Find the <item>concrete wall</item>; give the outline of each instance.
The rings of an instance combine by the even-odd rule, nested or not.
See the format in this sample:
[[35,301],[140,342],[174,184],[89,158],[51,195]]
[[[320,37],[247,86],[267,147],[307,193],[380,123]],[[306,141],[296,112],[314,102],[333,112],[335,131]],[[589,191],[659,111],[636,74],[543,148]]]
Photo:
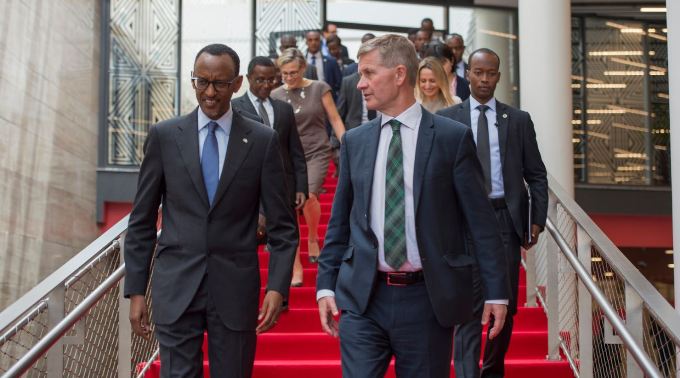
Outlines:
[[47,1],[39,0],[0,0],[0,310],[6,307],[97,237],[95,218],[98,87],[100,43],[100,2],[94,0]]

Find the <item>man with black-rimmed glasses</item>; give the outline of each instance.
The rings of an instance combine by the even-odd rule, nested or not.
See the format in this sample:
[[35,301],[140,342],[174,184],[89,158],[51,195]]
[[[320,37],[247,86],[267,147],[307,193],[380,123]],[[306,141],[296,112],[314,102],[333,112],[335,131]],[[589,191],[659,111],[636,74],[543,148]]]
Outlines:
[[[151,289],[155,333],[160,345],[161,377],[203,377],[202,348],[204,332],[208,332],[210,375],[214,377],[251,377],[257,334],[267,331],[275,325],[284,298],[288,295],[293,260],[298,238],[292,209],[284,186],[285,172],[281,162],[279,141],[275,131],[232,111],[230,104],[231,97],[241,86],[238,55],[229,46],[214,44],[203,48],[196,57],[192,80],[199,106],[190,114],[162,122],[151,127],[144,147],[145,155],[140,169],[138,187],[125,242],[126,273],[124,295],[130,299],[130,319],[133,330],[138,336],[149,337],[150,329],[145,297],[152,258],[154,267]],[[256,233],[260,202],[272,226],[268,226],[270,260],[267,293],[258,313],[260,285]],[[156,244],[157,209],[162,202],[162,232]]]

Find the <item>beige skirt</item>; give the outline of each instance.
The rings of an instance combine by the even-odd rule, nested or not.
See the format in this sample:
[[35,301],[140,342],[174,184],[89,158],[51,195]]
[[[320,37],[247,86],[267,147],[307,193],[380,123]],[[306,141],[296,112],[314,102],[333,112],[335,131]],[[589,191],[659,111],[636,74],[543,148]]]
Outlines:
[[307,166],[308,184],[308,189],[310,194],[314,194],[318,196],[328,171],[329,163],[332,154],[332,150],[330,148],[314,152],[305,156]]

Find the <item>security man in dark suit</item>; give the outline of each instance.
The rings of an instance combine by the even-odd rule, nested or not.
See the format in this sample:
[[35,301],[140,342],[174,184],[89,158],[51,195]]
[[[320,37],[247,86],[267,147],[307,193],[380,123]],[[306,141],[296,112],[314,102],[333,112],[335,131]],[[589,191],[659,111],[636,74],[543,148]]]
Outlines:
[[[130,321],[135,334],[149,337],[149,321],[145,301],[146,287],[152,275],[151,293],[156,336],[160,346],[161,377],[203,377],[202,348],[204,332],[208,332],[208,348],[211,377],[251,377],[255,353],[256,334],[265,332],[275,325],[283,300],[288,294],[298,234],[285,185],[286,175],[281,161],[280,144],[276,131],[242,116],[230,107],[231,95],[240,88],[239,58],[232,48],[214,43],[200,50],[195,60],[192,82],[199,105],[192,113],[151,126],[145,145],[145,155],[140,168],[138,188],[130,218],[124,253],[126,271],[124,295],[130,298]],[[270,260],[266,294],[258,313],[260,286],[256,233],[260,204],[269,220],[268,227]],[[158,212],[162,203],[162,232],[156,241]],[[151,276],[150,268],[152,259],[154,268]]]
[[[329,335],[340,336],[343,377],[383,377],[393,355],[397,377],[450,377],[453,326],[471,319],[473,314],[472,273],[476,266],[484,283],[484,319],[495,318],[492,338],[502,330],[509,292],[504,255],[497,253],[503,247],[493,210],[484,193],[481,168],[475,156],[474,143],[470,129],[464,125],[430,113],[416,102],[414,93],[417,67],[416,50],[405,37],[388,34],[362,44],[358,54],[361,77],[358,86],[366,99],[367,107],[379,111],[381,116],[346,133],[341,148],[340,175],[317,277],[317,297],[322,327]],[[470,251],[465,248],[465,230],[468,225],[477,249]],[[335,320],[339,309],[343,311],[338,324]]]
[[[518,282],[521,256],[520,246],[528,249],[536,243],[539,234],[544,228],[547,214],[548,194],[547,173],[540,154],[533,125],[529,114],[497,101],[493,95],[500,76],[500,57],[491,50],[483,48],[475,51],[469,57],[469,75],[471,86],[471,97],[462,103],[439,111],[439,114],[469,126],[475,136],[478,158],[483,168],[485,183],[485,192],[495,210],[495,214],[501,229],[512,292],[508,315],[504,328],[498,337],[486,343],[481,377],[502,377],[504,373],[504,358],[509,345],[513,326],[513,316],[517,311]],[[481,283],[477,279],[476,284],[477,302],[475,312],[476,318],[456,328],[454,347],[454,364],[457,378],[479,378],[479,361],[482,328],[480,322],[482,311]],[[529,207],[529,194],[532,198]]]
[[[334,99],[337,99],[337,92],[339,91],[342,79],[342,72],[337,62],[333,57],[323,54],[321,50],[321,33],[317,30],[313,30],[306,33],[306,40],[307,50],[305,58],[307,59],[307,65],[316,67],[316,72],[318,79],[326,82],[331,87]],[[305,76],[307,79],[313,79],[309,77]]]

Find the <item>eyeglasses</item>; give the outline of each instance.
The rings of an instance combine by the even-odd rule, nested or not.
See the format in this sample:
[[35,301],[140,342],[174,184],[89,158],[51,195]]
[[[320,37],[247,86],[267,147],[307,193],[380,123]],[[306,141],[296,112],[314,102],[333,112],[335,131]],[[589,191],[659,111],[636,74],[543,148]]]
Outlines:
[[300,71],[292,71],[288,72],[282,71],[281,72],[282,77],[297,77],[300,73]]
[[229,81],[223,80],[213,80],[213,81],[203,78],[193,76],[193,71],[191,79],[196,89],[202,91],[207,90],[211,83],[216,91],[226,91],[234,82],[238,77],[236,77]]
[[259,85],[266,84],[273,85],[277,84],[277,82],[276,78],[271,79],[267,79],[257,78],[253,80],[255,81],[254,82]]

